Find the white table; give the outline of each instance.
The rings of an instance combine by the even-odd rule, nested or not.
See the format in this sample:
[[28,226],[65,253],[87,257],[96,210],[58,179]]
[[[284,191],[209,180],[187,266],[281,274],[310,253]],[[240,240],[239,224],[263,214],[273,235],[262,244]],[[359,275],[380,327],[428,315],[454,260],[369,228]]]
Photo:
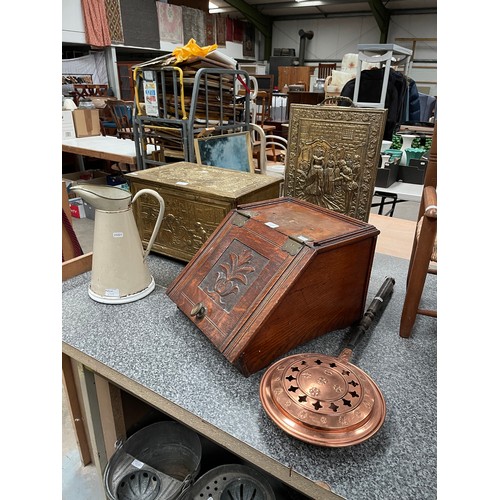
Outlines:
[[[381,202],[372,204],[372,207],[380,207],[378,212],[381,216],[382,214],[384,206],[388,204],[393,205],[387,214],[392,217],[396,204],[401,202],[408,201],[420,202],[423,190],[423,185],[419,184],[406,183],[402,182],[396,182],[387,188],[377,187],[374,188],[374,196],[379,196],[382,198]],[[386,201],[389,197],[390,201]]]
[[[134,141],[130,139],[122,139],[112,136],[91,136],[79,138],[62,140],[62,151],[78,155],[79,167],[81,171],[85,170],[83,159],[84,156],[124,163],[130,165],[137,165],[136,146]],[[154,145],[147,145],[147,151],[149,155],[154,150]]]

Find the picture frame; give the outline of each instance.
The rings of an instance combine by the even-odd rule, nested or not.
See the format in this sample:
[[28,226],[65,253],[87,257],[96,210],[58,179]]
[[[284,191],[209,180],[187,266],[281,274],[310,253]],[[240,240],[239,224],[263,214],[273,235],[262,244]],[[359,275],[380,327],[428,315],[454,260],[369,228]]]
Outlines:
[[206,165],[250,173],[255,173],[253,158],[250,131],[245,131],[220,135],[197,138],[194,141],[194,146],[197,165]]

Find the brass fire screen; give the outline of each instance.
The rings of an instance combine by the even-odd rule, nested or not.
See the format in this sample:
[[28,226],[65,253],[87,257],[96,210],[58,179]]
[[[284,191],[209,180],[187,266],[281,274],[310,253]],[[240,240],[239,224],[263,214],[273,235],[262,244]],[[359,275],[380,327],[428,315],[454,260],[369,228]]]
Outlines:
[[285,174],[284,195],[298,198],[335,211],[367,222],[371,206],[386,118],[387,110],[383,109],[349,107],[323,104],[317,105],[291,104],[290,111],[287,164]]

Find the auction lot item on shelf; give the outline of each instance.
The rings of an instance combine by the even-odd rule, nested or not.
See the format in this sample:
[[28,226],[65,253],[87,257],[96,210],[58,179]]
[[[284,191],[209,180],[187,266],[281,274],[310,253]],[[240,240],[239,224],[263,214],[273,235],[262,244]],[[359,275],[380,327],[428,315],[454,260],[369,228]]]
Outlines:
[[200,472],[202,453],[202,445],[198,435],[193,431],[177,422],[171,421],[160,421],[142,428],[133,434],[124,443],[119,443],[116,450],[105,467],[104,474],[104,482],[107,498],[111,500],[133,499],[148,500],[174,500],[179,498],[180,494],[194,482]]
[[203,475],[190,487],[181,495],[180,500],[226,500],[248,499],[251,500],[275,500],[276,497],[269,483],[264,475],[252,467],[240,464],[225,464],[216,467],[210,470]]
[[301,200],[290,198],[278,199],[244,205],[230,212],[197,253],[167,289],[167,294],[239,371],[247,376],[267,366],[279,356],[296,346],[330,331],[347,327],[360,319],[363,313],[377,238],[379,231],[372,225]]

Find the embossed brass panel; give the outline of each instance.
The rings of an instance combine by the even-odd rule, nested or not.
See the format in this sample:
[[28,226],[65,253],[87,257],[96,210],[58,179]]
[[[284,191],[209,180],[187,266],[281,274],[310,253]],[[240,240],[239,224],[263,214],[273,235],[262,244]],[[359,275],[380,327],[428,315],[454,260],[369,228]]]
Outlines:
[[[132,173],[127,175],[133,194],[146,187],[157,191],[165,201],[165,214],[158,235],[152,248],[154,252],[185,261],[189,261],[231,210],[241,204],[278,198],[280,179],[264,175],[239,172],[215,167],[203,166],[187,162],[178,162]],[[148,242],[157,216],[158,205],[152,197],[143,196],[135,203],[134,211],[141,238],[144,242]]]
[[290,111],[289,144],[285,174],[284,195],[294,197],[367,222],[371,206],[387,112],[385,109],[360,108],[329,105],[313,105],[291,104]]

